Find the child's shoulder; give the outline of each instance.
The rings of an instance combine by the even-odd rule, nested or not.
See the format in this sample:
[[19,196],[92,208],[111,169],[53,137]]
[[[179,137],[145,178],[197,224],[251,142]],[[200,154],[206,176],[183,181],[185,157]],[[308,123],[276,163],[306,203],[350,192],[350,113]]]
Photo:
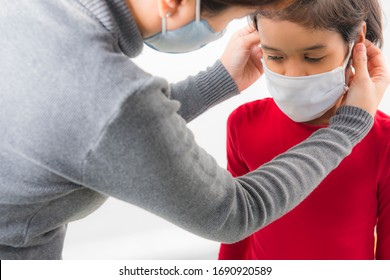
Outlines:
[[381,136],[385,138],[390,140],[390,116],[387,114],[379,110],[378,110],[375,116],[374,128],[378,131],[380,132]]
[[246,118],[263,113],[265,111],[264,109],[274,104],[274,102],[272,98],[266,98],[262,99],[249,102],[243,104],[238,107],[230,114],[229,119]]
[[390,116],[382,111],[378,110],[375,116],[375,124],[378,125],[384,129],[389,130],[390,128]]

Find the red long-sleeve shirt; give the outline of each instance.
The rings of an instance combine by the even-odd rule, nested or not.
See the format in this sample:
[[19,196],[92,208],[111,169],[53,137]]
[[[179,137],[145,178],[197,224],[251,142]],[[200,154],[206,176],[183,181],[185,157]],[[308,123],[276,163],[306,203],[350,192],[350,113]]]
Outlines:
[[[390,117],[382,112],[378,112],[372,129],[365,139],[355,147],[350,155],[299,205],[286,215],[240,242],[233,244],[221,244],[219,259],[390,259]],[[321,127],[294,122],[281,112],[272,99],[268,98],[242,105],[231,114],[228,121],[227,150],[229,171],[235,176],[239,176],[257,168],[305,139]],[[376,227],[377,243],[375,251],[374,233]]]

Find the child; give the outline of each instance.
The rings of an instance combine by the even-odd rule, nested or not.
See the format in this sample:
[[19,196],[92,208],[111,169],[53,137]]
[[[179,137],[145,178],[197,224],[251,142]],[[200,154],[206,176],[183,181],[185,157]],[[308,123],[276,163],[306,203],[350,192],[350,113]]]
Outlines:
[[[367,39],[379,46],[382,45],[381,9],[377,0],[299,0],[287,9],[277,12],[261,12],[253,18],[258,29],[263,53],[263,65],[268,88],[272,97],[244,104],[235,110],[229,117],[227,141],[228,169],[236,177],[252,171],[305,139],[315,131],[328,125],[329,119],[340,105],[350,79],[353,75],[350,67],[351,53],[354,44]],[[374,126],[368,135],[352,152],[321,184],[308,198],[286,215],[245,239],[235,244],[221,244],[219,259],[390,259],[390,117],[378,110]],[[375,229],[377,233],[377,244],[374,235]]]

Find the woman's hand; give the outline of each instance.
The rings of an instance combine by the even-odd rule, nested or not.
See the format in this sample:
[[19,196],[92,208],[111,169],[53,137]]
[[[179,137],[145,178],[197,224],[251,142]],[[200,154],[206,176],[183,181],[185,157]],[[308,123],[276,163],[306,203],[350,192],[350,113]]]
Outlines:
[[346,95],[345,105],[360,107],[368,112],[373,116],[374,116],[386,90],[390,82],[390,74],[385,62],[384,57],[380,49],[370,42],[366,40],[364,44],[360,43],[355,46],[353,56],[353,62],[352,64],[355,69],[355,73],[352,79],[347,96]]
[[252,27],[248,26],[240,30],[235,33],[230,40],[220,60],[231,76],[236,83],[239,91],[243,91],[251,85],[262,75],[263,71],[262,65],[260,59],[262,55],[261,49],[259,46],[260,42],[257,30]]

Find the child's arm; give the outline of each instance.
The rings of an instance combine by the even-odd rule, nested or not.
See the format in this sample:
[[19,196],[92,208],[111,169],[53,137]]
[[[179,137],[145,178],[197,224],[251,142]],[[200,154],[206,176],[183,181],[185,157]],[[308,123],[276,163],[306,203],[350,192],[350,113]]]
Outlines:
[[390,145],[389,143],[384,157],[388,160],[383,165],[383,173],[385,173],[379,183],[378,192],[378,210],[377,233],[377,240],[376,255],[376,259],[383,259],[390,260],[390,167]]
[[244,161],[240,156],[239,147],[239,134],[237,131],[237,126],[239,123],[237,116],[237,111],[234,111],[229,117],[227,123],[226,154],[227,152],[227,168],[234,178],[235,177],[241,176],[249,172],[249,170]]

